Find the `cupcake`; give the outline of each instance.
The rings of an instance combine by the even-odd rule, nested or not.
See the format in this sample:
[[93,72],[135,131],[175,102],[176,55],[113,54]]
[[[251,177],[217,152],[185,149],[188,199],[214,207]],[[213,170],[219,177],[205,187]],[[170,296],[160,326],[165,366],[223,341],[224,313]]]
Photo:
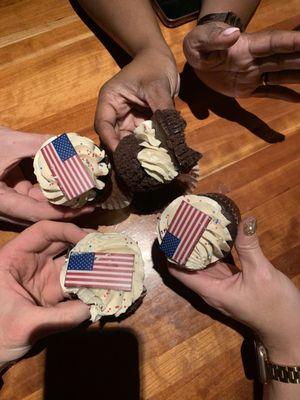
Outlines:
[[140,304],[142,298],[145,294],[145,290],[143,285],[144,275],[143,261],[139,247],[131,238],[123,234],[94,232],[89,234],[79,242],[75,246],[68,255],[66,262],[62,269],[61,276],[61,284],[65,294],[75,296],[90,306],[91,321],[95,322],[104,316],[113,316],[118,317],[125,313],[132,311]]
[[120,142],[113,155],[116,172],[121,182],[132,192],[148,192],[169,184],[173,181],[181,174],[190,172],[197,163],[201,157],[201,154],[193,150],[186,145],[184,132],[186,123],[177,110],[157,110],[154,114],[151,120],[142,122],[134,131],[131,135],[124,137]]
[[161,249],[171,263],[189,270],[198,270],[206,268],[209,264],[213,263],[225,257],[230,253],[237,235],[237,230],[240,219],[240,213],[238,208],[234,202],[225,195],[216,193],[210,193],[198,195],[188,195],[179,197],[172,202],[163,212],[158,223],[158,239]]
[[79,208],[101,196],[105,197],[109,188],[109,177],[110,165],[106,156],[105,151],[96,146],[92,140],[74,133],[64,133],[64,134],[50,138],[43,145],[36,154],[34,161],[34,172],[41,189],[44,195],[50,203],[61,206],[61,205],[73,208]]

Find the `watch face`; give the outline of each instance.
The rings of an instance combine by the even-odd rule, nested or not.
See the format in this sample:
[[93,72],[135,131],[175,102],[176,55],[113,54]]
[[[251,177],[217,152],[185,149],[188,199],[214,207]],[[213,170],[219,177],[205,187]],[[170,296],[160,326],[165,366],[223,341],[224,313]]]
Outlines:
[[257,360],[259,372],[259,376],[261,383],[265,383],[268,382],[267,360],[267,355],[266,350],[263,345],[259,342],[255,340],[255,345]]

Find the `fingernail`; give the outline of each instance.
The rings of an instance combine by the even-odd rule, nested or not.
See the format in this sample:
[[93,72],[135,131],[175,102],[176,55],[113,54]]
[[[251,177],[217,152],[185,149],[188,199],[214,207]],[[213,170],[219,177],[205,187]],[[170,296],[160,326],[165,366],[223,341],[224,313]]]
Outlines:
[[256,233],[257,227],[257,222],[255,218],[253,217],[252,217],[248,219],[244,224],[243,230],[245,235],[250,236],[254,235]]
[[229,28],[228,28],[222,32],[222,35],[227,36],[228,36],[235,32],[239,31],[239,28],[233,27]]
[[95,209],[95,207],[91,206],[86,206],[83,210],[82,208],[82,212],[87,213],[92,213]]

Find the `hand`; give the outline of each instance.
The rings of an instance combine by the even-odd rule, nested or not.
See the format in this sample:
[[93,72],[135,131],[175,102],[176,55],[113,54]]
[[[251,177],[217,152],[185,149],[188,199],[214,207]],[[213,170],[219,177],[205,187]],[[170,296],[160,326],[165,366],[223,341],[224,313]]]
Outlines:
[[213,89],[228,96],[237,97],[248,97],[253,96],[278,98],[289,101],[300,102],[300,95],[290,89],[275,85],[300,83],[300,32],[278,30],[253,33],[241,33],[238,28],[228,27],[226,23],[215,22],[195,27],[184,39],[184,52],[188,62],[195,70],[196,75],[207,85]]
[[173,56],[169,52],[161,52],[154,49],[147,49],[138,54],[131,63],[126,66],[115,76],[104,85],[100,91],[95,120],[95,128],[100,137],[113,152],[123,137],[133,132],[134,128],[142,121],[149,118],[156,109],[174,108],[173,99],[178,94],[179,88],[179,76]]
[[285,275],[275,268],[265,257],[259,245],[256,233],[248,237],[244,232],[245,227],[254,226],[254,219],[249,218],[240,224],[236,244],[236,248],[241,264],[241,271],[233,274],[226,264],[219,262],[204,270],[193,273],[189,273],[170,267],[169,272],[178,279],[201,296],[209,304],[229,316],[244,323],[257,332],[268,350],[271,361],[285,364],[300,365],[300,317],[298,311],[300,307],[300,293],[296,286]]
[[46,335],[60,330],[72,328],[90,317],[89,307],[79,300],[72,300],[64,301],[64,296],[60,284],[60,272],[64,261],[64,257],[55,258],[69,247],[70,243],[75,244],[88,234],[73,224],[47,221],[41,221],[28,228],[4,246],[0,251],[0,302],[1,306],[0,321],[0,363],[18,359],[28,352],[35,341]]
[[34,185],[29,181],[25,179],[18,165],[22,159],[33,157],[44,142],[50,135],[35,134],[19,132],[0,126],[0,139],[1,143],[0,150],[0,220],[19,223],[23,223],[27,221],[33,222],[44,219],[69,219],[84,214],[92,212],[95,207],[87,206],[79,210],[69,209],[66,207],[59,207],[51,205],[42,193],[38,185]]

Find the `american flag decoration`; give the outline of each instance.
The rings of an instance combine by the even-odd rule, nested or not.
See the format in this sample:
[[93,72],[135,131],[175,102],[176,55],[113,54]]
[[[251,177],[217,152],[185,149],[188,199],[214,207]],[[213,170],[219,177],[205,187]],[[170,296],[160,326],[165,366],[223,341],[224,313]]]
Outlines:
[[87,252],[79,253],[71,252],[70,254],[64,283],[66,287],[77,287],[96,288],[109,289],[121,291],[131,291],[134,265],[134,254],[93,252]]
[[69,200],[73,199],[93,188],[95,186],[94,182],[89,174],[67,135],[68,134],[63,134],[41,149],[42,154],[52,174],[56,180],[58,185],[68,201]]
[[181,265],[185,264],[200,238],[211,220],[211,217],[184,201],[182,201],[174,216],[168,229],[160,245],[160,249],[165,253],[167,257]]

